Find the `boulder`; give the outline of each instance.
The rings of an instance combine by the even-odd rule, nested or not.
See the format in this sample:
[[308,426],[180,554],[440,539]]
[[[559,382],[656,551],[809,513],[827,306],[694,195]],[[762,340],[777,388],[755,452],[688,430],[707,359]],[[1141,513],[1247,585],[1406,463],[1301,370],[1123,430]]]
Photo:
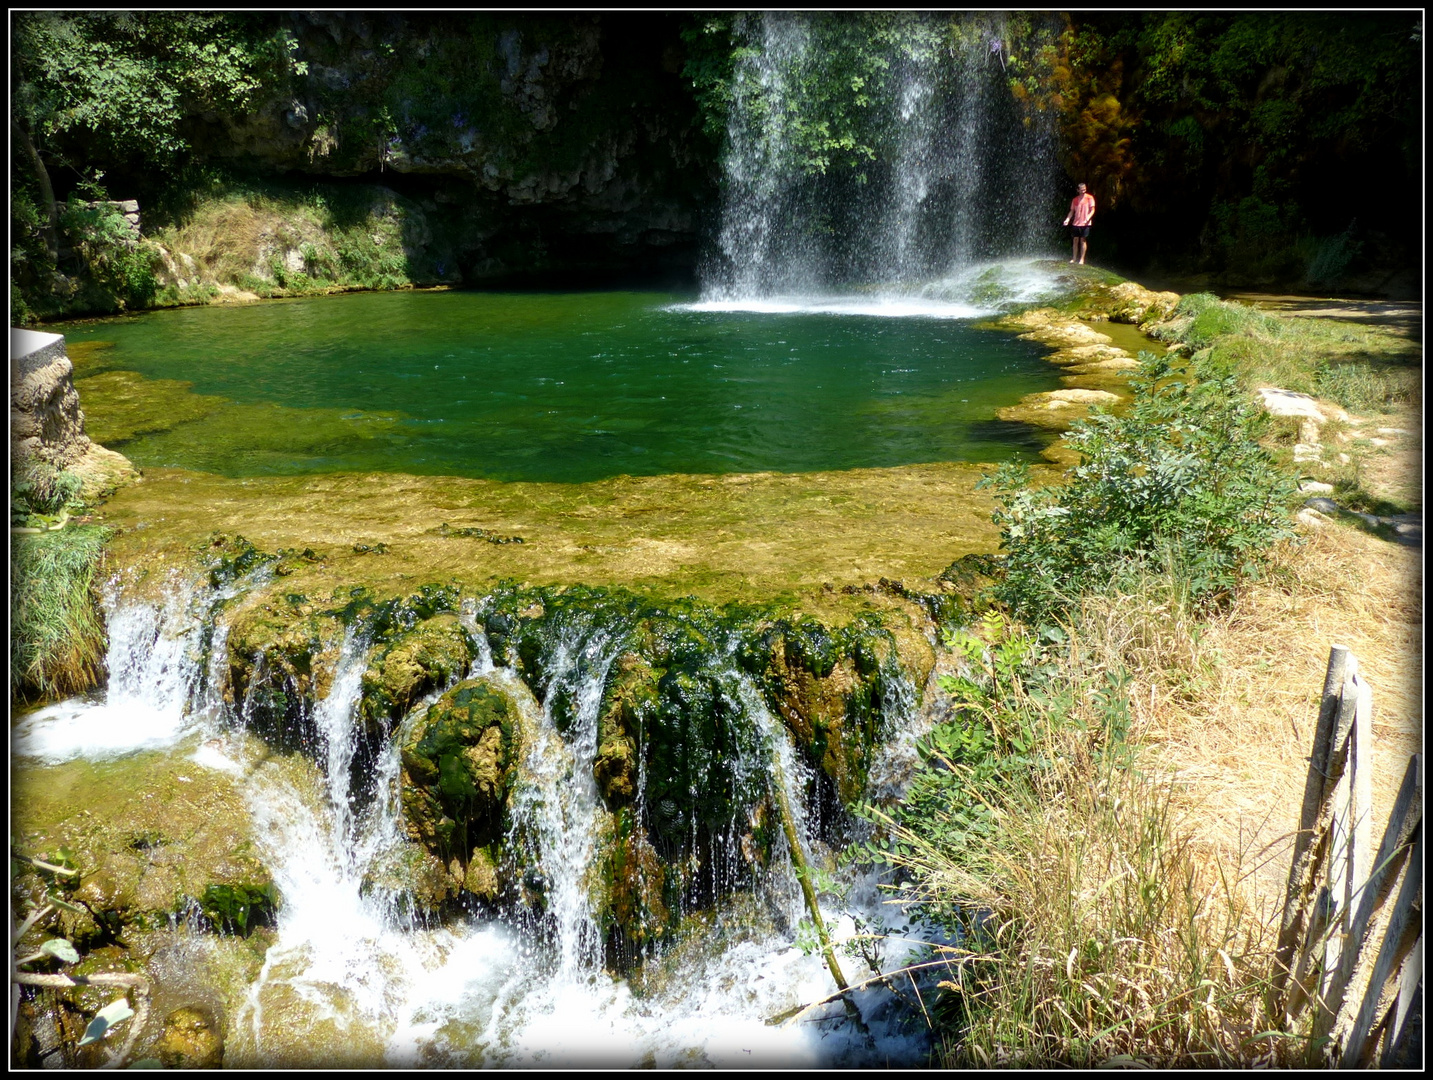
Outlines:
[[[463,681],[441,697],[408,732],[401,748],[401,797],[408,834],[445,864],[457,862],[455,877],[466,884],[470,878],[496,893],[496,883],[486,871],[486,864],[493,862],[491,851],[479,856],[479,849],[495,847],[503,838],[506,803],[523,749],[519,708],[505,692],[485,680],[477,679]],[[474,861],[483,863],[475,875],[468,870]]]

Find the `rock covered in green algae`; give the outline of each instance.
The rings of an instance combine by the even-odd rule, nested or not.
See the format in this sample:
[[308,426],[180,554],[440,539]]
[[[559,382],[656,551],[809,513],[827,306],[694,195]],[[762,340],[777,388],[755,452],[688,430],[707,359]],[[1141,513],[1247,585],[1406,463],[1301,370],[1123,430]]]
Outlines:
[[346,631],[371,642],[362,687],[361,714],[369,744],[375,744],[423,696],[445,686],[465,672],[475,653],[474,641],[455,615],[459,597],[453,586],[427,585],[408,596],[378,600],[366,588],[356,587],[314,597],[271,590],[238,608],[230,618],[228,677],[225,696],[254,732],[284,750],[300,749],[311,742],[311,707],[329,693]]
[[605,927],[609,962],[625,971],[679,924],[678,912],[748,884],[755,869],[766,864],[779,831],[769,800],[770,734],[756,715],[744,679],[795,735],[799,750],[816,766],[827,796],[848,803],[860,797],[889,710],[897,699],[923,684],[935,660],[918,606],[870,599],[882,607],[839,626],[781,608],[711,608],[691,600],[657,601],[618,589],[509,587],[491,597],[484,620],[495,654],[513,659],[526,682],[547,700],[556,727],[570,734],[577,719],[568,666],[576,652],[611,655],[596,721],[593,776],[613,825],[601,841],[593,904]]
[[[14,776],[13,841],[21,852],[54,861],[64,849],[81,875],[67,890],[75,910],[60,911],[58,929],[81,947],[111,938],[126,928],[167,925],[171,916],[216,890],[237,890],[246,898],[265,896],[270,903],[246,909],[246,927],[265,921],[272,915],[272,879],[244,831],[248,815],[235,778],[162,753],[144,753],[101,764],[79,760],[53,766],[17,768]],[[55,876],[28,868],[11,882],[15,894],[37,900]]]
[[466,870],[475,861],[492,862],[491,853],[477,853],[498,843],[502,838],[506,799],[513,783],[523,743],[517,705],[503,692],[484,680],[468,680],[447,691],[411,729],[401,747],[401,796],[408,834],[445,864],[458,863],[457,879],[496,891],[496,876]]
[[598,860],[598,893],[594,907],[604,931],[609,964],[618,970],[630,970],[650,944],[667,936],[677,923],[668,895],[669,875],[665,864],[640,824],[634,808],[628,807],[611,816],[611,829],[601,838]]
[[388,642],[375,645],[370,655],[369,665],[362,678],[362,715],[370,726],[401,719],[422,697],[449,684],[466,672],[475,654],[473,639],[452,613],[438,613]]
[[192,1005],[173,1010],[165,1019],[162,1031],[153,1048],[154,1056],[167,1068],[212,1069],[222,1066],[223,1046],[219,1026],[207,1010]]
[[235,611],[229,622],[227,683],[224,697],[246,721],[249,729],[278,749],[298,750],[310,742],[310,704],[325,697],[330,689],[343,637],[343,623],[336,613],[300,594],[264,596]]
[[811,618],[781,619],[763,630],[743,651],[743,665],[753,674],[775,712],[795,737],[797,744],[832,783],[838,798],[848,806],[858,799],[864,789],[873,751],[884,736],[884,701],[896,692],[889,684],[899,669],[896,640],[876,619],[863,619],[834,630]]
[[636,652],[626,652],[617,658],[610,672],[598,720],[597,749],[593,769],[598,788],[608,806],[614,810],[627,806],[638,793],[640,760],[636,733],[643,731],[658,707],[659,698],[657,674],[651,663]]

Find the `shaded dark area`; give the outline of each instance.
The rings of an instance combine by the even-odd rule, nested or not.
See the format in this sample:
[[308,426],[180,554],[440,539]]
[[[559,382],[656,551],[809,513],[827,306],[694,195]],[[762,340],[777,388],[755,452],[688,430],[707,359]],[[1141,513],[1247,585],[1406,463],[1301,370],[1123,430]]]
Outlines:
[[1421,254],[1423,132],[1421,15],[1410,12],[1091,13],[1076,15],[1062,39],[1049,89],[1061,98],[1064,164],[1074,179],[1087,179],[1101,203],[1094,243],[1101,262],[1143,274],[1212,274],[1215,285],[1417,295]]
[[[377,184],[439,209],[431,215],[443,250],[413,257],[414,279],[508,286],[690,285],[715,233],[726,119],[742,36],[737,15],[671,12],[40,12],[12,14],[12,292],[39,316],[143,307],[156,301],[144,261],[123,250],[123,223],[87,208],[99,200],[139,200],[146,227],[182,221],[206,183],[227,175],[261,176],[275,183]],[[856,279],[871,253],[851,249],[851,222],[865,220],[898,171],[870,79],[933,33],[952,54],[991,37],[999,57],[975,73],[990,108],[980,136],[1015,144],[1054,123],[1059,142],[1050,167],[1089,184],[1101,204],[1090,250],[1098,263],[1140,277],[1205,275],[1204,286],[1415,296],[1419,289],[1422,229],[1421,13],[1401,12],[1085,12],[1061,19],[1045,15],[827,13],[813,24],[842,62],[811,84],[801,123],[828,157],[794,195],[793,213],[818,225],[809,242]],[[981,175],[979,201],[986,212],[971,251],[997,251],[1022,207],[1047,185],[1020,167]],[[955,211],[939,183],[920,203],[921,236],[936,239]],[[1061,207],[1051,207],[1050,247],[1062,247]],[[970,87],[938,87],[942,104]],[[921,240],[936,263],[943,245]]]

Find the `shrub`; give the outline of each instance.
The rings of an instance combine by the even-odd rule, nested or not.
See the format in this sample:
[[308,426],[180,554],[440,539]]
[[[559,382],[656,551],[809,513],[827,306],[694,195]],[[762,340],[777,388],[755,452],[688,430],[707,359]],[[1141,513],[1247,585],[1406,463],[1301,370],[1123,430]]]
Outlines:
[[[113,205],[104,201],[85,202],[72,195],[60,213],[61,225],[91,286],[91,305],[97,309],[111,311],[133,310],[151,306],[158,289],[158,280],[154,271],[155,253],[153,246],[138,239],[121,212]],[[93,191],[102,200],[104,192],[93,186]]]
[[1268,419],[1234,377],[1207,370],[1179,374],[1167,359],[1141,354],[1141,377],[1131,382],[1135,398],[1123,416],[1099,410],[1073,428],[1067,440],[1083,457],[1062,486],[1032,487],[1025,466],[1006,465],[980,483],[995,490],[1006,572],[992,591],[1019,617],[1035,622],[1067,611],[1082,595],[1115,591],[1150,569],[1168,568],[1188,583],[1189,596],[1197,605],[1219,601],[1240,579],[1258,575],[1264,554],[1275,542],[1296,535],[1283,507],[1294,486],[1275,470],[1270,454],[1258,442]]

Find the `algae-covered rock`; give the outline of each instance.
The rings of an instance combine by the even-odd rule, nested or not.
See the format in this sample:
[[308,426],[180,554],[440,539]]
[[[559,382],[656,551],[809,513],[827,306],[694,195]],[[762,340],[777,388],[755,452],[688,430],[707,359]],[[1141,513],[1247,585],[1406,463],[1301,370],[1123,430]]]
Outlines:
[[657,673],[650,662],[635,652],[627,652],[618,657],[610,672],[598,721],[597,750],[593,771],[600,791],[609,808],[616,809],[630,803],[637,793],[640,763],[638,739],[657,709],[659,698]]
[[74,761],[52,766],[16,765],[11,840],[19,853],[79,869],[77,879],[27,866],[12,879],[12,893],[18,902],[38,902],[47,888],[56,885],[69,897],[70,906],[58,913],[58,930],[82,947],[113,940],[133,929],[168,925],[172,917],[209,898],[210,913],[228,917],[227,929],[238,929],[239,903],[245,930],[271,919],[274,901],[272,879],[246,833],[249,816],[237,779],[227,773],[206,769],[182,758],[146,752],[107,762]]
[[743,664],[757,679],[773,709],[814,764],[831,781],[838,800],[849,806],[860,798],[869,771],[872,752],[885,735],[886,705],[896,699],[896,688],[891,683],[901,668],[895,637],[873,617],[834,629],[810,618],[786,618],[772,624],[744,651]]
[[1145,326],[1168,318],[1180,301],[1179,294],[1167,291],[1152,291],[1134,282],[1124,282],[1108,288],[1108,312],[1111,321]]
[[506,798],[514,780],[521,740],[517,706],[504,692],[482,680],[467,680],[443,695],[411,729],[401,748],[401,780],[402,802],[409,835],[445,863],[455,859],[467,865],[475,849],[501,841]]
[[362,678],[363,695],[361,709],[364,720],[372,727],[401,719],[422,697],[448,684],[466,672],[475,654],[472,638],[454,614],[438,613],[388,642],[374,646],[370,656],[369,665]]
[[614,814],[612,834],[605,837],[600,858],[602,889],[596,907],[605,935],[609,964],[620,970],[629,969],[643,954],[650,944],[666,936],[675,927],[676,919],[666,897],[669,875],[665,865],[638,822],[631,809]]
[[216,1019],[204,1009],[187,1005],[173,1011],[165,1018],[162,1031],[153,1048],[154,1056],[167,1068],[211,1069],[222,1067],[223,1043]]
[[381,890],[399,897],[402,902],[424,912],[439,912],[456,898],[464,882],[456,880],[446,864],[416,841],[404,838],[370,864],[365,872],[364,891]]
[[224,700],[235,708],[249,729],[275,747],[287,751],[301,749],[313,744],[312,705],[329,694],[345,629],[337,614],[302,594],[267,595],[234,613],[228,627],[228,675]]

